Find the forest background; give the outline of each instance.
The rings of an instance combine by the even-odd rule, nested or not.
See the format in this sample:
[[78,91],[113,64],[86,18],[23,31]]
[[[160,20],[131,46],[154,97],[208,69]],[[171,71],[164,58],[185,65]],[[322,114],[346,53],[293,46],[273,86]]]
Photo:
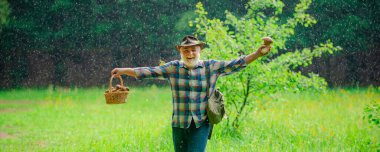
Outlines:
[[[197,1],[191,0],[159,0],[151,1],[129,0],[83,0],[79,1],[65,0],[46,1],[38,0],[20,0],[14,1],[0,0],[0,88],[4,89],[25,87],[72,86],[86,87],[107,85],[111,70],[116,67],[157,66],[160,60],[167,61],[179,59],[179,55],[174,46],[179,43],[183,36],[193,34],[195,27],[189,27],[189,21],[194,20],[197,16],[195,12]],[[373,85],[380,86],[380,1],[370,0],[314,0],[306,12],[312,15],[318,22],[310,27],[299,26],[295,28],[295,34],[286,43],[286,51],[294,51],[301,48],[310,47],[326,41],[330,39],[336,46],[340,46],[343,50],[333,55],[325,55],[314,60],[312,65],[295,69],[305,73],[313,72],[325,78],[330,87],[365,86]],[[208,18],[216,18],[225,19],[225,11],[227,10],[237,16],[241,16],[246,13],[245,5],[247,0],[207,0],[202,2],[208,13]],[[294,0],[284,1],[283,18],[291,16],[298,1]],[[131,78],[125,78],[128,85],[144,85],[152,83],[166,84],[165,82],[149,81],[138,82]]]

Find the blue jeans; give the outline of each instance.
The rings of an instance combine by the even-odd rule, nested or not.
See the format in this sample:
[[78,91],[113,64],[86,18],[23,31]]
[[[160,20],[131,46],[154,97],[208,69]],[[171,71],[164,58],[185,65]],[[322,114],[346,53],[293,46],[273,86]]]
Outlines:
[[172,131],[174,146],[175,152],[204,152],[206,147],[208,137],[210,130],[210,125],[207,121],[203,123],[201,127],[197,128],[196,127],[194,122],[193,120],[189,128],[182,128],[172,127]]

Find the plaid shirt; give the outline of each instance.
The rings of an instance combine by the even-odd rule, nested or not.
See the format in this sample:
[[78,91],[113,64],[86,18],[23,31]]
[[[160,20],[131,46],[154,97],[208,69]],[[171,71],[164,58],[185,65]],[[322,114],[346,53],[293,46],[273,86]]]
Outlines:
[[245,63],[244,56],[235,60],[229,61],[217,61],[215,60],[201,61],[192,69],[187,68],[183,62],[177,60],[169,62],[162,66],[152,67],[139,67],[134,69],[137,79],[150,78],[165,78],[170,82],[172,93],[173,112],[172,115],[172,127],[187,128],[190,126],[192,119],[193,119],[197,128],[201,126],[203,122],[205,122],[207,118],[206,109],[207,100],[206,89],[207,84],[206,81],[206,68],[209,68],[210,74],[210,92],[214,91],[217,79],[220,76],[224,76],[242,70],[247,64]]

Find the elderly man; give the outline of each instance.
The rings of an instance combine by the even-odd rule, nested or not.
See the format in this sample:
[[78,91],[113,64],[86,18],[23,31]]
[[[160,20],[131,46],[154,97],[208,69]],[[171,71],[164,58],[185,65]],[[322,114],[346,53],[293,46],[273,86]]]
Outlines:
[[164,78],[168,80],[170,84],[172,92],[172,102],[173,106],[172,119],[172,134],[175,152],[190,151],[195,151],[200,152],[204,151],[207,143],[207,138],[210,131],[210,124],[209,124],[206,112],[207,96],[206,90],[207,85],[206,80],[206,67],[208,70],[209,84],[210,88],[208,89],[211,93],[214,91],[217,77],[227,75],[239,71],[258,58],[268,53],[269,51],[263,53],[262,49],[270,50],[270,46],[266,45],[261,46],[257,51],[244,57],[229,61],[220,61],[212,60],[204,61],[200,60],[200,55],[205,44],[193,36],[186,36],[183,39],[181,44],[176,46],[181,56],[181,61],[176,60],[167,63],[161,66],[153,67],[123,68],[116,68],[112,70],[111,74],[115,76],[126,75],[134,77],[138,79],[149,78]]

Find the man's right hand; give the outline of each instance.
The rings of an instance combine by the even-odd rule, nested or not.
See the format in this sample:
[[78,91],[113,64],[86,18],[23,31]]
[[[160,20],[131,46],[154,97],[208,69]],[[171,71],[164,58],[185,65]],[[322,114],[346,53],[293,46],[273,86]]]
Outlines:
[[118,77],[120,77],[122,75],[121,70],[122,72],[121,68],[114,68],[111,72],[111,76]]
[[133,68],[114,68],[111,72],[111,76],[118,77],[120,77],[122,75],[126,75],[134,77],[136,77],[136,74]]

